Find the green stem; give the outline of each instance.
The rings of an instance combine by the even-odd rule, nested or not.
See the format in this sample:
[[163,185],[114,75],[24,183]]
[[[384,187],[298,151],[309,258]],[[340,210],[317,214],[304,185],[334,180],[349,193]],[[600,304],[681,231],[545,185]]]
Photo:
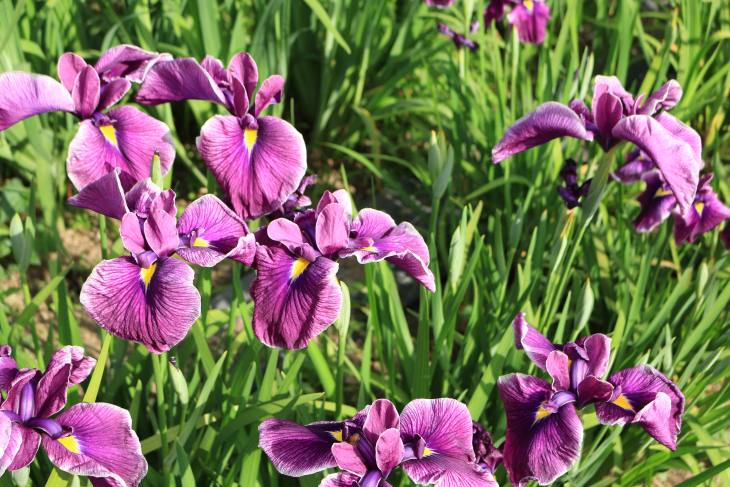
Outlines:
[[161,444],[161,454],[160,463],[163,470],[164,484],[166,487],[170,485],[170,467],[165,465],[165,460],[168,454],[167,424],[167,420],[164,395],[164,388],[163,373],[161,363],[163,360],[163,355],[150,354],[152,362],[155,379],[157,408],[158,412],[158,423],[160,432]]
[[99,226],[101,247],[102,259],[105,260],[108,258],[108,246],[106,230],[106,217],[103,215],[99,215]]
[[[35,322],[32,317],[29,321],[31,332],[37,359],[40,367],[44,367],[43,355],[42,357],[40,342],[38,338]],[[20,276],[23,293],[26,307],[31,304],[31,297],[27,280],[26,272],[20,272]]]
[[341,418],[344,393],[343,389],[344,385],[345,352],[346,346],[346,336],[339,335],[338,344],[337,372],[336,381],[336,405],[335,416],[337,421]]

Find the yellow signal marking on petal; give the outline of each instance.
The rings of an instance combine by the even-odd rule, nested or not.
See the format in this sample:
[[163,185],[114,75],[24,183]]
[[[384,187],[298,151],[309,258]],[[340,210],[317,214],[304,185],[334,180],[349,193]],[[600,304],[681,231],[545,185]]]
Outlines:
[[80,454],[80,446],[76,438],[72,436],[66,436],[68,437],[59,438],[57,441],[69,451],[75,454]]
[[257,130],[254,130],[246,128],[244,131],[244,140],[247,147],[249,156],[251,152],[257,139]]
[[664,189],[660,187],[655,194],[654,197],[659,197],[671,195],[674,193],[670,190],[664,190]]
[[376,252],[377,250],[373,247],[369,246],[371,247],[366,247],[360,250],[363,250],[372,252]]
[[703,211],[704,207],[704,203],[700,202],[694,205],[701,218]]
[[211,245],[210,243],[205,240],[201,238],[196,238],[196,239],[193,245],[195,247],[210,247]]
[[532,0],[525,0],[523,3],[523,4],[532,14],[534,7],[534,5]]
[[635,411],[631,405],[628,401],[628,399],[622,394],[621,393],[612,403],[622,408],[630,411],[635,412]]
[[304,272],[310,263],[308,260],[302,257],[299,257],[292,267],[291,272],[291,280],[295,279]]
[[426,457],[431,455],[435,453],[434,451],[426,447],[424,448],[423,457]]
[[111,125],[105,125],[100,127],[99,127],[101,132],[108,141],[118,148],[118,144],[115,127]]
[[335,438],[338,442],[343,442],[343,434],[342,430],[337,431],[329,432],[331,436]]
[[535,420],[533,423],[533,425],[542,419],[543,419],[552,414],[551,412],[544,409],[543,410],[542,405],[539,410],[537,412]]
[[145,287],[145,292],[147,292],[148,287],[156,268],[156,263],[152,263],[148,269],[141,268],[140,275],[144,283]]

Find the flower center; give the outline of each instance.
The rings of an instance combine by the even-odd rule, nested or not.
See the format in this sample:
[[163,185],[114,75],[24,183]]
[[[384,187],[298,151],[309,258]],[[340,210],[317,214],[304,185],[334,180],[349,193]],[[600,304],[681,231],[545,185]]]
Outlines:
[[244,131],[244,141],[248,150],[249,155],[251,154],[252,150],[257,139],[257,130],[253,129],[246,128]]
[[622,394],[621,393],[613,402],[613,404],[622,408],[630,411],[635,412],[635,411],[631,405],[626,397]]
[[195,247],[209,247],[211,246],[210,243],[205,240],[201,238],[196,238],[193,245]]
[[700,202],[699,202],[694,205],[700,217],[702,216],[703,211],[704,207],[704,203]]
[[80,454],[80,446],[77,439],[73,436],[66,436],[68,437],[59,438],[57,441],[69,451],[75,454]]
[[103,125],[99,127],[99,128],[105,139],[115,146],[118,150],[118,143],[115,129],[113,125]]
[[674,193],[670,190],[665,190],[661,187],[660,187],[655,194],[654,197],[660,197],[672,195]]
[[530,13],[532,13],[534,8],[534,5],[532,0],[525,0],[523,3],[524,6],[528,9]]
[[145,292],[147,292],[150,282],[155,272],[156,268],[156,262],[150,265],[148,269],[142,268],[140,271],[140,276],[144,284],[145,288]]
[[292,266],[291,273],[291,280],[293,280],[300,276],[307,268],[309,266],[310,262],[306,259],[302,257],[299,257]]

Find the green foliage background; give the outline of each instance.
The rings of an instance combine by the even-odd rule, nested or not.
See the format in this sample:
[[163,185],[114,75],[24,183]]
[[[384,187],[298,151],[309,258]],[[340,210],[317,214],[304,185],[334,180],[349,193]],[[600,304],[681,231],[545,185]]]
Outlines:
[[[334,326],[303,351],[270,350],[256,341],[250,330],[251,303],[246,302],[237,266],[223,268],[222,277],[196,268],[204,313],[185,341],[159,360],[142,347],[106,337],[97,385],[87,382],[71,390],[71,404],[98,391],[97,399],[129,408],[150,466],[145,486],[317,486],[322,474],[298,479],[280,476],[257,447],[259,422],[271,415],[303,423],[351,415],[376,397],[389,397],[399,408],[415,397],[455,397],[467,403],[474,419],[486,425],[499,444],[507,427],[495,379],[512,371],[542,375],[514,345],[510,323],[519,310],[555,343],[598,331],[612,337],[611,372],[648,362],[676,381],[687,397],[687,411],[676,454],[657,444],[639,428],[598,426],[592,407],[582,411],[586,432],[580,463],[555,483],[576,486],[683,485],[730,485],[730,352],[730,267],[716,231],[675,249],[670,220],[652,234],[636,234],[630,222],[638,212],[639,185],[626,188],[611,181],[592,221],[579,209],[569,217],[556,193],[557,174],[567,156],[587,163],[580,180],[593,176],[601,160],[600,148],[573,140],[553,142],[493,166],[490,151],[510,124],[542,101],[589,100],[594,75],[617,75],[632,93],[650,92],[669,79],[678,79],[685,95],[672,113],[702,134],[705,160],[721,199],[730,204],[728,98],[730,91],[730,3],[726,0],[547,0],[553,13],[544,45],[521,45],[505,24],[470,36],[481,46],[476,53],[460,50],[434,29],[438,20],[461,32],[484,10],[485,1],[461,0],[448,10],[428,9],[421,0],[178,0],[140,1],[0,0],[0,71],[23,70],[55,76],[57,57],[70,50],[93,62],[108,47],[128,42],[149,50],[202,59],[207,53],[226,62],[239,51],[249,52],[259,64],[260,78],[279,73],[287,79],[284,102],[268,110],[296,125],[308,142],[310,171],[321,176],[313,197],[336,186],[351,189],[357,207],[386,205],[416,225],[429,242],[438,289],[433,295],[401,280],[386,263],[367,265],[364,274],[345,279],[352,295],[349,332],[340,339]],[[12,343],[21,366],[43,366],[59,344],[83,344],[78,293],[91,268],[72,261],[60,234],[67,228],[96,235],[102,225],[102,252],[112,256],[123,252],[114,224],[69,206],[65,199],[73,193],[65,174],[66,150],[77,129],[72,115],[55,113],[32,118],[0,133],[0,279],[0,343]],[[221,108],[203,101],[141,108],[169,125],[176,139],[177,159],[164,184],[188,202],[204,191],[219,191],[193,146],[201,125]],[[456,154],[452,176],[444,198],[433,199],[427,144],[432,130],[443,129]],[[27,271],[17,265],[12,250],[10,219],[16,212],[22,216],[25,239],[34,243]],[[53,468],[42,452],[31,466],[29,485],[45,485]],[[165,361],[175,354],[188,392],[180,388]],[[226,309],[207,309],[211,298],[231,294]],[[406,476],[394,474],[392,485],[411,485]],[[9,296],[22,293],[25,306],[13,306]],[[53,486],[73,481],[53,474]],[[10,487],[14,481],[6,474],[0,484]],[[617,151],[614,169],[628,148]],[[496,480],[508,483],[500,466]]]

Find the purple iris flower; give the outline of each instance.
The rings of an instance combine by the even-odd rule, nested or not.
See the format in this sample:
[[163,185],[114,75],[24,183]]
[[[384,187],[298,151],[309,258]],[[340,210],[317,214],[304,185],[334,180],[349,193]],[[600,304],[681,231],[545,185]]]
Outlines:
[[436,7],[441,9],[445,9],[450,7],[457,0],[424,0],[427,6],[430,7]]
[[281,206],[280,208],[268,216],[271,221],[280,218],[294,219],[294,212],[303,212],[305,207],[311,206],[312,202],[310,198],[304,194],[307,187],[315,184],[317,180],[317,175],[310,175],[303,178],[298,187],[287,199]]
[[544,103],[512,125],[492,151],[493,162],[498,163],[519,152],[545,143],[559,137],[568,136],[584,140],[596,140],[606,152],[623,140],[635,144],[658,168],[675,195],[681,212],[686,213],[691,207],[697,188],[701,166],[701,140],[697,133],[667,112],[655,113],[661,109],[667,110],[676,105],[682,94],[682,89],[676,81],[669,81],[642,103],[645,97],[642,93],[635,101],[631,94],[625,91],[617,77],[597,76],[593,89],[594,93],[591,112],[581,100],[575,100],[568,106],[553,102]]
[[455,32],[450,29],[446,24],[437,21],[437,28],[439,32],[446,35],[451,38],[455,45],[457,50],[463,47],[469,48],[472,52],[476,52],[478,48],[478,44],[467,38],[463,35]]
[[552,384],[539,378],[522,374],[512,374],[500,377],[498,384],[507,415],[507,431],[504,449],[504,463],[513,485],[523,486],[531,480],[536,480],[542,485],[547,485],[568,471],[579,456],[583,435],[583,427],[575,409],[595,402],[598,421],[607,425],[637,423],[655,439],[672,450],[676,450],[676,440],[681,428],[685,399],[676,385],[653,367],[646,365],[620,371],[610,376],[605,381],[601,379],[608,366],[610,351],[610,339],[602,334],[590,335],[564,345],[554,345],[524,320],[524,313],[519,313],[513,323],[516,348],[525,351],[535,365],[549,373],[553,380]]
[[226,70],[220,61],[208,56],[200,64],[191,57],[156,64],[148,74],[136,96],[137,101],[146,105],[157,105],[162,103],[194,99],[211,101],[223,106],[232,114],[228,116],[216,115],[205,123],[197,140],[197,147],[207,166],[231,201],[237,214],[248,222],[277,210],[296,189],[306,170],[306,148],[302,135],[288,122],[272,116],[259,116],[268,105],[281,102],[284,79],[277,74],[265,80],[253,98],[258,82],[258,70],[253,58],[247,53],[235,54]]
[[674,229],[675,244],[678,246],[682,243],[686,241],[693,243],[698,236],[710,231],[720,224],[724,221],[730,219],[730,209],[720,201],[710,185],[714,174],[708,174],[700,180],[697,192],[692,206],[688,212],[683,215],[676,211],[674,213],[675,224]]
[[340,190],[333,193],[325,192],[316,209],[294,214],[292,219],[280,218],[256,231],[257,248],[255,264],[257,275],[249,289],[255,304],[252,324],[256,337],[267,346],[299,349],[307,346],[311,338],[318,335],[335,322],[341,310],[342,294],[336,276],[339,266],[336,261],[340,258],[355,256],[361,264],[386,260],[406,271],[430,290],[435,291],[434,276],[428,268],[429,254],[423,238],[411,224],[405,222],[398,225],[385,213],[371,209],[363,209],[353,221],[350,197],[345,190]]
[[392,402],[381,398],[349,421],[316,423],[304,426],[278,419],[268,419],[259,426],[260,446],[269,457],[279,472],[292,476],[306,475],[336,466],[344,471],[327,476],[320,485],[326,487],[390,487],[386,480],[396,466],[401,466],[412,480],[419,485],[436,485],[442,487],[480,486],[497,487],[491,473],[477,465],[472,447],[472,423],[467,407],[453,399],[415,400],[407,405],[400,416]]
[[558,186],[557,191],[559,195],[563,200],[568,209],[572,209],[581,205],[579,198],[587,195],[591,181],[591,179],[586,180],[581,186],[577,185],[577,164],[572,158],[568,158],[558,176],[564,181],[565,186]]
[[641,180],[646,183],[646,190],[636,198],[641,206],[641,211],[635,219],[633,224],[637,232],[646,233],[653,231],[659,225],[668,218],[676,207],[677,200],[671,189],[664,180],[660,171],[656,170],[652,170],[641,175]]
[[174,145],[168,126],[133,107],[120,107],[102,113],[120,100],[129,91],[132,82],[141,83],[150,69],[159,61],[172,58],[169,54],[152,53],[130,45],[120,45],[106,51],[94,66],[87,65],[83,59],[72,53],[66,53],[58,60],[58,74],[61,84],[51,77],[16,71],[0,75],[0,131],[5,129],[24,119],[37,114],[55,111],[68,111],[80,119],[79,130],[69,146],[67,162],[68,176],[78,191],[117,167],[122,169],[121,180],[126,190],[149,174],[149,163],[155,151],[159,150],[162,171],[165,175],[172,165],[175,155]]
[[0,389],[7,394],[6,399],[0,402],[0,477],[8,470],[13,471],[26,467],[34,460],[41,442],[52,463],[61,470],[76,475],[87,476],[94,487],[136,487],[147,473],[147,462],[142,454],[139,439],[131,427],[131,417],[127,411],[113,405],[101,403],[77,404],[58,414],[66,405],[68,388],[83,381],[97,364],[93,358],[85,357],[83,347],[65,346],[53,355],[44,373],[36,369],[19,369],[10,355],[10,347],[5,345],[0,348]]
[[498,465],[503,462],[503,456],[502,449],[494,446],[491,436],[484,426],[474,420],[473,425],[473,448],[476,459],[476,464],[485,470],[494,474]]
[[122,190],[118,168],[85,188],[68,202],[72,205],[85,208],[121,220],[120,233],[125,249],[132,254],[103,261],[96,266],[82,288],[80,300],[86,311],[102,328],[116,336],[143,344],[153,353],[163,353],[181,341],[200,314],[200,296],[193,284],[194,272],[187,264],[171,256],[175,253],[192,264],[210,267],[228,257],[251,266],[255,255],[255,239],[244,222],[215,195],[206,195],[190,204],[176,222],[175,193],[171,190],[162,191],[148,179],[140,181],[126,195]]
[[485,32],[488,30],[492,22],[502,20],[507,6],[511,7],[511,12],[507,15],[509,23],[517,29],[520,42],[533,44],[537,45],[542,43],[545,38],[545,31],[548,20],[550,20],[550,9],[544,2],[544,0],[492,0],[485,10],[484,15]]

